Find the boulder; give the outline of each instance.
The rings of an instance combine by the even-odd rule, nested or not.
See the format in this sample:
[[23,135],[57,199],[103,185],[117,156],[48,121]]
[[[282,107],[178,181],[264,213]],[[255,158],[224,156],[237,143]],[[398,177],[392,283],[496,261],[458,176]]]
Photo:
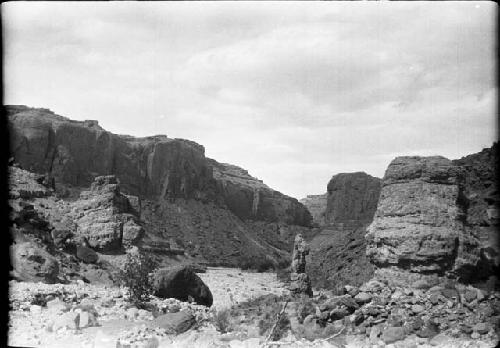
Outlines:
[[170,334],[179,334],[184,332],[190,329],[194,325],[196,321],[193,315],[185,311],[179,311],[181,312],[163,314],[155,318],[149,325],[149,326],[153,328],[158,327],[165,330]]
[[170,268],[161,269],[156,272],[154,276],[154,294],[161,298],[175,298],[184,301],[188,301],[190,297],[199,304],[209,307],[212,305],[213,301],[212,293],[208,287],[195,273],[189,266],[179,266]]
[[85,311],[84,311],[80,313],[79,324],[79,328],[84,328],[89,327],[98,326],[98,322],[95,315],[92,313]]
[[12,275],[17,279],[23,281],[37,282],[40,281],[51,284],[58,282],[59,265],[56,259],[46,251],[43,249],[30,242],[11,245],[11,258],[13,270]]
[[401,340],[405,339],[406,335],[404,329],[401,327],[388,327],[382,331],[382,340],[387,344],[395,342]]
[[80,313],[74,312],[68,312],[59,316],[54,320],[53,329],[55,331],[62,328],[72,329],[74,330],[79,328],[80,326]]
[[82,245],[78,245],[77,248],[76,254],[77,258],[81,260],[86,263],[95,263],[97,262],[99,257],[97,253],[92,249],[84,246]]

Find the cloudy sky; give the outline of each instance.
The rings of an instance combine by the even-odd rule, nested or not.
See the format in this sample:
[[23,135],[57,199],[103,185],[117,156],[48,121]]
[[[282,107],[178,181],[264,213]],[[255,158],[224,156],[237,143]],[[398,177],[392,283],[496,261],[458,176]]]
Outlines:
[[136,2],[72,3],[13,2],[2,4],[4,51],[4,103],[49,108],[58,114],[74,119],[97,119],[103,128],[116,133],[143,136],[158,134],[193,140],[205,146],[207,157],[241,166],[273,188],[297,198],[325,192],[328,181],[335,173],[362,171],[381,178],[390,161],[397,155],[443,155],[453,159],[489,147],[496,138],[495,21],[497,6],[492,2],[164,2],[140,3]]

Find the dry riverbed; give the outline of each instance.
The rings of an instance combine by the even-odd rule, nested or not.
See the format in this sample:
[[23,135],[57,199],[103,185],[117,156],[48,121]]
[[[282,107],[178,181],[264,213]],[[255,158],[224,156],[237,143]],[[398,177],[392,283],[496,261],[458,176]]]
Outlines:
[[[11,306],[9,328],[9,345],[28,347],[70,347],[74,348],[157,347],[258,347],[263,345],[265,339],[257,334],[253,335],[236,333],[220,334],[208,319],[214,311],[223,309],[267,294],[284,295],[288,293],[282,283],[278,281],[274,273],[256,273],[224,268],[209,268],[207,272],[199,275],[212,291],[215,303],[210,310],[205,307],[185,303],[172,299],[163,300],[157,299],[153,301],[158,308],[163,308],[165,312],[188,310],[195,315],[200,325],[180,335],[170,335],[158,328],[154,329],[146,325],[154,318],[150,311],[130,307],[126,299],[126,291],[117,287],[109,287],[78,283],[64,285],[60,284],[50,285],[39,283],[10,282],[10,296]],[[276,347],[380,347],[370,343],[364,335],[343,336],[341,340],[317,340],[312,342],[296,339],[290,334],[281,340],[281,345],[272,345]],[[492,343],[471,340],[463,341],[445,340],[441,342],[431,342],[432,346],[447,347],[493,347]],[[431,346],[428,340],[415,338],[385,346],[389,348],[400,348],[408,346],[423,348]],[[63,325],[72,314],[80,313],[80,328],[68,328]],[[47,304],[36,305],[36,294],[45,294],[41,297],[50,300]]]

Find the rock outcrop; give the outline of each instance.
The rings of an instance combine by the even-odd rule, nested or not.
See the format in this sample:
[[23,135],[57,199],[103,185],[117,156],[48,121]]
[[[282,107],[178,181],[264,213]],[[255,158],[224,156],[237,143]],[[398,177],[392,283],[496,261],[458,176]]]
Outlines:
[[308,271],[314,286],[340,290],[344,284],[360,285],[371,278],[373,274],[373,267],[366,257],[366,245],[364,236],[375,212],[381,187],[381,180],[362,172],[344,173],[334,175],[328,184],[327,205],[324,214],[325,223],[310,243],[311,253],[308,262]]
[[123,245],[128,246],[138,242],[144,234],[144,230],[137,222],[137,217],[132,214],[132,210],[128,198],[120,193],[120,186],[115,176],[105,176],[97,177],[92,184],[90,190],[81,192],[80,199],[72,204],[72,214],[76,227],[76,234],[84,238],[93,249],[104,251],[115,251],[121,249]]
[[6,106],[11,140],[12,155],[21,167],[35,173],[46,174],[55,179],[55,185],[63,184],[81,187],[88,187],[96,176],[115,175],[120,182],[123,190],[129,194],[145,198],[188,199],[195,199],[203,201],[224,202],[230,210],[240,218],[280,222],[307,226],[311,219],[307,210],[296,200],[271,189],[238,167],[218,163],[205,157],[204,147],[191,141],[182,139],[172,139],[162,135],[140,138],[113,134],[102,129],[96,121],[74,121],[55,114],[49,110],[31,108],[24,106]]
[[58,282],[59,268],[59,264],[56,259],[45,250],[34,243],[30,242],[26,242],[22,243],[16,243],[11,248],[11,260],[12,270],[11,274],[13,278],[21,281],[53,283]]
[[461,279],[468,279],[478,264],[478,240],[466,223],[466,199],[463,192],[464,178],[463,169],[444,157],[421,157],[411,156],[397,158],[392,161],[385,174],[376,214],[366,236],[367,244],[367,254],[373,264],[377,267],[376,274],[380,277],[396,282],[406,282],[413,281],[421,277],[455,276]]
[[357,172],[355,173],[341,173],[333,176],[328,185],[327,208],[325,212],[325,219],[327,223],[332,223],[348,221],[370,222],[373,218],[377,205],[381,187],[381,179],[373,177],[363,172]]
[[300,233],[295,238],[293,250],[292,254],[292,258],[290,280],[290,291],[295,294],[304,294],[310,297],[312,297],[313,294],[310,280],[306,272],[306,257],[309,253],[309,247]]
[[217,183],[218,190],[222,195],[224,202],[233,213],[243,220],[261,220],[271,222],[280,222],[293,225],[309,226],[312,218],[308,210],[300,203],[295,199],[284,195],[277,191],[271,189],[260,180],[249,175],[247,171],[239,167],[229,164],[220,163],[210,158],[209,163],[213,170],[213,175]]
[[300,202],[308,209],[311,214],[313,223],[317,224],[317,225],[321,226],[325,224],[325,214],[327,207],[327,201],[328,193],[318,195],[309,195],[305,198],[301,199]]
[[453,161],[453,164],[460,166],[465,170],[464,194],[467,202],[466,211],[467,215],[466,220],[467,225],[472,228],[479,241],[480,264],[475,275],[478,278],[486,278],[491,275],[498,274],[500,262],[500,243],[498,230],[500,223],[500,195],[498,190],[499,150],[499,143],[497,142],[490,148],[483,149],[481,152],[464,157]]
[[[296,200],[271,189],[239,167],[219,163],[205,157],[203,146],[187,140],[156,136],[140,138],[113,134],[102,129],[96,121],[73,121],[45,109],[36,109],[23,106],[6,106],[13,161],[23,168],[40,176],[40,181],[49,183],[56,193],[58,209],[45,211],[51,224],[51,233],[59,248],[65,248],[80,237],[85,237],[90,247],[101,252],[113,252],[142,240],[145,248],[158,251],[159,258],[167,259],[173,256],[193,258],[197,261],[215,265],[238,266],[242,260],[265,260],[275,265],[288,259],[293,237],[298,229],[307,230],[311,220],[310,214],[305,207]],[[111,176],[121,185],[118,190],[112,182],[93,183],[96,178]],[[163,248],[175,239],[178,249]],[[279,234],[266,233],[275,226],[279,225]],[[44,191],[35,191],[44,196]]]

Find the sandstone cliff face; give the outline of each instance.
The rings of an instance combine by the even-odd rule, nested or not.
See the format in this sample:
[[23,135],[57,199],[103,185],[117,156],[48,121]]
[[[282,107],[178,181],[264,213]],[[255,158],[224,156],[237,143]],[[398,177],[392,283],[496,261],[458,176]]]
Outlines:
[[[398,157],[391,162],[385,174],[376,214],[366,236],[367,244],[367,255],[377,268],[376,274],[386,276],[395,281],[407,281],[421,275],[437,276],[452,275],[465,279],[469,277],[478,263],[477,240],[473,232],[466,224],[466,201],[463,193],[464,171],[444,157],[412,157]],[[398,273],[397,278],[390,275]]]
[[187,198],[204,198],[210,194],[210,185],[213,185],[210,169],[205,163],[204,148],[192,142],[179,139],[170,139],[165,136],[157,136],[142,138],[115,135],[104,130],[94,121],[73,121],[57,115],[46,109],[35,109],[22,106],[6,106],[10,131],[12,156],[25,169],[42,174],[49,173],[58,182],[87,188],[96,176],[115,174],[125,191],[134,195],[157,196],[168,198],[182,197]]
[[59,183],[80,187],[88,187],[96,176],[107,175],[115,175],[121,183],[122,190],[128,194],[154,199],[195,199],[205,202],[225,203],[230,210],[240,218],[280,222],[307,226],[311,219],[306,209],[296,200],[271,189],[239,167],[218,163],[205,157],[203,146],[187,140],[179,139],[171,139],[166,136],[157,136],[138,138],[113,134],[102,129],[96,121],[73,121],[45,109],[36,109],[23,106],[6,106],[11,139],[11,150],[16,162],[29,171],[48,175],[56,181],[56,188]]
[[312,218],[308,210],[300,203],[295,199],[284,195],[277,191],[271,189],[261,181],[249,175],[247,171],[234,165],[220,163],[214,160],[208,160],[213,169],[214,177],[217,182],[218,188],[218,192],[221,192],[224,201],[230,210],[243,220],[260,220],[272,222],[281,222],[292,225],[309,226]]
[[320,195],[309,195],[305,198],[301,199],[300,202],[308,209],[311,214],[313,223],[317,224],[317,225],[321,226],[325,224],[325,212],[327,208],[327,198],[328,194],[327,193]]
[[351,220],[363,222],[370,222],[373,218],[376,209],[381,187],[381,180],[371,176],[363,172],[357,172],[355,173],[341,173],[333,176],[327,186],[328,194],[327,208],[325,212],[325,219],[327,223],[341,222]]
[[[66,239],[85,237],[89,246],[102,254],[119,252],[122,248],[142,240],[141,245],[145,250],[152,250],[164,260],[190,258],[211,264],[236,266],[243,260],[263,260],[276,264],[288,258],[294,232],[300,231],[306,234],[311,217],[306,208],[296,200],[271,189],[239,167],[218,163],[205,157],[203,147],[191,141],[160,136],[137,138],[109,133],[101,128],[96,121],[73,121],[57,115],[46,109],[35,109],[22,106],[6,106],[14,161],[25,169],[40,174],[40,180],[51,184],[57,193],[53,198],[54,209],[42,209],[50,226],[49,230],[55,243],[63,245]],[[46,191],[28,189],[42,196]],[[18,186],[18,195],[22,195],[24,189]]]
[[372,220],[375,212],[381,187],[381,180],[362,172],[344,173],[334,175],[328,184],[327,204],[324,214],[325,223],[310,244],[311,250],[310,261],[308,261],[308,271],[315,286],[339,289],[346,284],[360,285],[365,281],[369,280],[373,274],[373,267],[365,256],[366,250],[366,245],[364,237],[367,227]]

